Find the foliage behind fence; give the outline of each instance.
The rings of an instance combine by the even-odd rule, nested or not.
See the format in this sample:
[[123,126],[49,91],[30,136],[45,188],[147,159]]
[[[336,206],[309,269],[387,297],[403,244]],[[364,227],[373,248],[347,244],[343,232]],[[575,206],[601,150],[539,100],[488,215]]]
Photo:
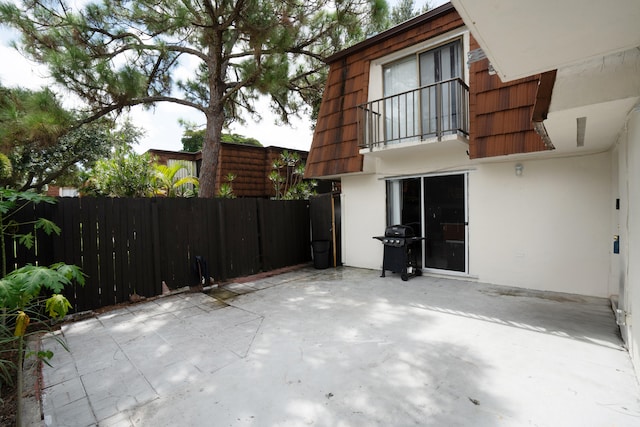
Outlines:
[[248,198],[238,199],[190,199],[174,198],[160,199],[98,198],[60,198],[55,205],[42,204],[20,211],[17,220],[21,222],[40,217],[52,220],[62,228],[61,236],[48,236],[38,231],[35,252],[7,241],[8,269],[27,264],[49,265],[57,261],[79,265],[87,276],[86,286],[76,288],[69,299],[77,312],[127,301],[132,294],[149,297],[161,294],[163,281],[171,288],[198,284],[198,277],[195,268],[195,256],[201,256],[207,262],[210,276],[220,281],[310,261],[309,206],[308,201],[278,201]]

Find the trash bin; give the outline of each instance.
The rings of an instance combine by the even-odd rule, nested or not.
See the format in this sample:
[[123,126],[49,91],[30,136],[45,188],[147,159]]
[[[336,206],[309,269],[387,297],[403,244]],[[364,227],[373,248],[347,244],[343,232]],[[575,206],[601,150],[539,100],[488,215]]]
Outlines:
[[314,267],[317,269],[327,269],[330,265],[330,241],[326,240],[311,241],[313,252],[313,257]]

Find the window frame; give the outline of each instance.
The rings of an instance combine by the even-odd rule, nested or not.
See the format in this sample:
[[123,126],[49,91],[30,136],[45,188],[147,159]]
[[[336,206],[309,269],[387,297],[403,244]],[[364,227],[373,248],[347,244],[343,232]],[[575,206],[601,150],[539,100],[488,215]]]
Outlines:
[[[467,28],[463,26],[449,32],[436,36],[424,41],[389,54],[371,61],[369,65],[369,69],[368,102],[384,97],[384,67],[401,60],[409,56],[416,55],[416,66],[419,67],[419,56],[422,53],[461,39],[462,79],[468,86],[469,82],[468,61],[468,53],[470,49],[470,34]],[[415,70],[419,74],[419,68]]]

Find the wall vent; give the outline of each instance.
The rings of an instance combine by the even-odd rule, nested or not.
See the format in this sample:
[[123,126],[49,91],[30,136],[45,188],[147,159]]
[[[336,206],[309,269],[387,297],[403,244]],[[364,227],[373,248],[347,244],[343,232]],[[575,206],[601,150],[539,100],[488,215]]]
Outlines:
[[[478,48],[473,50],[472,50],[467,53],[467,66],[470,70],[471,64],[482,60],[488,58],[482,48]],[[489,75],[495,75],[496,71],[489,61],[488,67],[488,71]]]
[[582,147],[584,146],[586,127],[586,122],[587,118],[585,117],[580,117],[578,118],[577,119],[577,147]]

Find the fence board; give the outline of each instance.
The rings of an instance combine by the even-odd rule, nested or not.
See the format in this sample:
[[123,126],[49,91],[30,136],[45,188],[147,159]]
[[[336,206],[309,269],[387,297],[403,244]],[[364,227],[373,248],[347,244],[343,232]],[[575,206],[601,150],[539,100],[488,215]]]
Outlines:
[[151,217],[150,226],[152,249],[153,259],[152,263],[153,273],[153,282],[162,286],[161,265],[159,262],[155,262],[155,260],[160,260],[160,238],[159,225],[158,204],[155,198],[151,203],[151,209],[150,213]]
[[138,273],[138,282],[142,283],[143,295],[148,296],[155,296],[162,292],[161,287],[161,281],[155,279],[154,268],[154,259],[150,256],[153,242],[152,222],[149,220],[150,216],[151,205],[150,200],[145,200],[145,203],[141,203],[139,209],[139,214],[137,224],[136,246],[137,250],[136,263],[140,267],[135,269]]
[[172,288],[188,285],[185,279],[188,274],[184,272],[188,267],[188,241],[189,231],[184,227],[189,225],[188,210],[185,209],[189,200],[183,199],[168,199],[163,201],[158,200],[159,204],[162,208],[159,213],[160,217],[161,253],[161,258],[163,261],[161,265],[161,275],[163,280]]
[[[52,236],[46,234],[44,230],[40,229],[34,230],[35,242],[35,246],[33,252],[35,256],[34,263],[47,266],[54,262],[51,251]],[[36,218],[51,218],[53,204],[41,203],[33,206],[34,213],[30,213]]]
[[203,257],[209,269],[209,277],[213,277],[212,262],[213,248],[216,234],[212,232],[210,224],[214,223],[212,216],[210,207],[214,205],[211,200],[201,199],[194,199],[190,204],[189,223],[190,221],[189,234],[189,255],[186,282],[194,285],[198,283],[198,276],[196,272],[195,257],[199,256]]
[[[118,202],[114,199],[113,204],[113,214],[117,222],[113,224],[113,229],[114,261],[114,274],[116,279],[115,283],[116,301],[123,301],[129,293],[129,279],[125,265],[125,261],[127,253],[127,238],[128,218],[126,209],[117,209]],[[128,202],[128,198],[124,202]]]
[[[108,230],[111,213],[106,210],[110,207],[110,199],[106,198],[92,199],[95,207],[95,226],[96,250],[95,259],[98,266],[98,270],[97,275],[92,282],[85,285],[88,288],[94,284],[99,290],[101,306],[115,303],[116,299],[113,285],[114,281],[114,275],[111,266],[112,252],[110,247],[111,243]],[[87,288],[87,292],[91,291]]]
[[205,258],[209,271],[209,276],[220,282],[222,278],[221,270],[223,270],[221,257],[222,251],[222,243],[218,231],[218,226],[220,219],[218,206],[222,203],[218,201],[201,200],[197,203],[201,204],[200,211],[203,212],[202,219],[204,226],[202,229],[206,236],[206,253],[204,253]]
[[132,201],[132,222],[133,232],[129,235],[130,243],[130,255],[128,259],[128,267],[130,276],[135,279],[131,285],[131,291],[139,295],[150,297],[157,295],[151,281],[152,273],[150,257],[145,249],[145,245],[148,248],[151,241],[150,235],[146,232],[144,224],[149,222],[147,210],[150,204],[148,199],[136,199]]
[[233,199],[222,205],[224,218],[223,250],[225,254],[226,263],[223,266],[227,277],[236,277],[254,274],[259,271],[260,266],[259,264],[260,256],[258,242],[258,224],[256,216],[257,205],[256,204],[256,199]]
[[[74,204],[75,200],[69,199],[60,199],[58,203],[58,208],[63,215],[63,227],[62,236],[64,243],[64,252],[61,261],[70,264],[74,264],[78,266],[82,266],[80,247],[81,236],[80,231],[80,211],[81,205],[74,209]],[[82,290],[78,289],[78,286],[74,284],[73,293],[73,300],[70,299],[71,304],[79,309],[83,306],[89,304],[89,301],[83,300],[83,295]]]
[[[37,246],[36,255],[38,265],[49,266],[55,262],[53,251],[53,240],[56,235],[55,233],[47,234],[44,230],[40,229],[36,233],[36,242]],[[51,219],[56,206],[55,204],[47,203],[41,203],[34,206],[34,218],[44,218]]]
[[32,204],[26,204],[21,206],[9,215],[5,215],[3,219],[5,226],[9,226],[8,231],[12,236],[7,236],[6,235],[5,248],[7,273],[17,268],[19,259],[23,264],[36,264],[36,258],[32,250],[27,249],[22,245],[19,244],[19,239],[13,236],[26,233],[33,231],[33,225],[29,224],[24,224],[33,220],[34,213]]
[[104,250],[105,256],[100,265],[104,268],[105,272],[102,276],[105,282],[101,284],[101,288],[105,295],[105,303],[118,301],[116,293],[116,289],[119,281],[115,267],[115,255],[114,234],[113,230],[115,226],[116,217],[114,211],[114,200],[110,198],[102,199],[104,210],[104,221],[101,234],[104,242]]
[[219,261],[219,268],[218,272],[220,281],[224,281],[228,279],[227,273],[228,257],[228,252],[226,246],[226,231],[227,227],[226,222],[226,216],[223,207],[222,201],[215,203],[217,218],[217,228],[216,232],[217,240],[217,245],[219,250],[217,258]]
[[76,294],[83,305],[96,306],[101,304],[101,292],[93,292],[94,288],[100,289],[99,274],[99,266],[97,256],[98,250],[97,245],[96,224],[97,226],[96,207],[92,200],[83,200],[81,206],[79,227],[81,240],[79,249],[82,262],[81,267],[83,272],[87,275],[84,289],[76,288]]

